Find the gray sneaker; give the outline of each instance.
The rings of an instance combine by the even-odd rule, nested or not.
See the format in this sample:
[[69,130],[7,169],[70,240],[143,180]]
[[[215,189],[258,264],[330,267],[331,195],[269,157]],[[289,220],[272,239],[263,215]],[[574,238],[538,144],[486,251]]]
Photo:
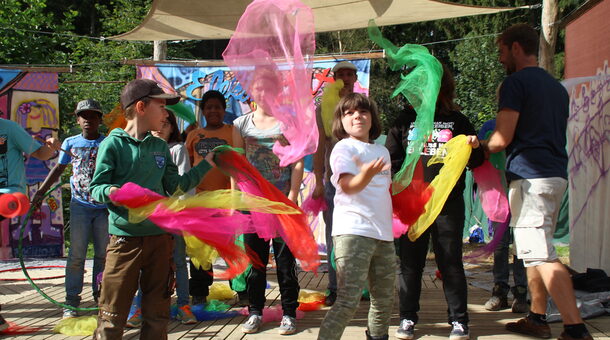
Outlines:
[[399,339],[406,340],[414,339],[414,329],[415,323],[411,320],[406,319],[402,319],[398,328],[395,334],[395,337]]
[[278,331],[280,335],[290,335],[296,333],[296,319],[293,317],[289,317],[291,316],[284,315],[282,318],[279,329],[279,331]]
[[262,316],[254,314],[251,314],[246,321],[242,326],[242,332],[246,334],[251,334],[256,333],[260,330],[262,323]]

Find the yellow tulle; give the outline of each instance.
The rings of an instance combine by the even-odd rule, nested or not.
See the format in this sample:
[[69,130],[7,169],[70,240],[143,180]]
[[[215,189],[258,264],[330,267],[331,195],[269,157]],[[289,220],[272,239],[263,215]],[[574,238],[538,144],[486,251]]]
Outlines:
[[164,204],[169,210],[178,211],[189,208],[231,209],[235,210],[250,211],[273,214],[301,214],[299,210],[291,207],[283,203],[272,201],[262,197],[235,190],[225,189],[226,190],[204,191],[192,196],[185,196],[181,191],[168,198],[155,202],[143,207],[129,210],[129,221],[132,223],[139,223],[148,217],[160,203]]
[[466,166],[472,150],[471,146],[467,144],[467,137],[464,135],[458,135],[450,140],[438,150],[436,155],[428,161],[428,166],[437,163],[445,163],[430,185],[435,189],[432,195],[425,207],[425,211],[419,218],[413,226],[409,227],[408,236],[411,241],[415,241],[418,237],[422,235],[438,216],[450,194]]
[[207,301],[214,300],[228,300],[233,298],[235,293],[234,292],[227,284],[224,284],[216,282],[210,286],[210,290],[208,295],[207,297]]
[[317,292],[311,292],[311,293],[301,290],[299,293],[298,302],[303,303],[311,303],[325,300],[325,296],[323,293]]
[[325,86],[321,101],[321,116],[325,134],[329,138],[332,134],[332,122],[334,118],[334,112],[337,105],[340,99],[339,94],[344,85],[343,81],[341,79],[337,79],[334,83],[331,83]]
[[218,256],[218,253],[216,249],[201,241],[195,237],[190,235],[184,235],[184,239],[186,246],[186,252],[189,257],[191,261],[196,267],[207,271],[211,269],[213,263]]
[[91,336],[94,332],[97,327],[97,316],[83,316],[77,317],[64,319],[59,322],[53,329],[53,333],[58,333],[70,336]]

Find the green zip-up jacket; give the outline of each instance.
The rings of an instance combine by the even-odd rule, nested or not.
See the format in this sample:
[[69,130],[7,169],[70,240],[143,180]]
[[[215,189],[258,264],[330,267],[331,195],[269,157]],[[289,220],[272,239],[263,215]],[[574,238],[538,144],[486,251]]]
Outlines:
[[177,166],[173,163],[168,146],[166,142],[148,133],[143,140],[138,140],[132,137],[122,129],[116,127],[104,140],[99,146],[95,172],[90,187],[92,197],[99,202],[107,203],[109,214],[109,234],[121,236],[146,236],[164,234],[164,231],[148,220],[133,224],[128,222],[128,210],[124,207],[114,206],[108,196],[111,187],[119,187],[128,182],[132,182],[161,194],[174,193],[178,189],[185,192],[199,184],[202,178],[211,167],[208,162],[203,161],[182,176],[178,174]]

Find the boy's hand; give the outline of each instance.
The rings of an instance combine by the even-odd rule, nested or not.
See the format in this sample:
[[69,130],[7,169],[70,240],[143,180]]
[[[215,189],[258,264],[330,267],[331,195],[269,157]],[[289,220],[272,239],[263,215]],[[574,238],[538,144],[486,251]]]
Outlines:
[[40,191],[37,191],[35,195],[33,197],[31,201],[31,204],[35,209],[36,210],[40,209],[40,207],[43,201],[44,196],[44,192]]
[[[108,194],[109,197],[113,195],[113,193],[120,189],[118,188],[120,187],[113,186],[109,189]],[[111,199],[111,202],[116,206],[121,206],[123,205]]]
[[214,161],[214,157],[215,153],[213,152],[209,152],[205,157],[204,159],[213,167],[217,167],[216,163]]

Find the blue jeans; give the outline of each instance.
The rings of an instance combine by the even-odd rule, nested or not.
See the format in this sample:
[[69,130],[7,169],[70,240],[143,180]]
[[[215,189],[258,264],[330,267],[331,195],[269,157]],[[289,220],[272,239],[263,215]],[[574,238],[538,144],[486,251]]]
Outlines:
[[176,285],[177,305],[180,306],[189,305],[189,276],[187,267],[186,256],[186,247],[184,239],[182,236],[174,235],[174,250],[173,257],[176,268]]
[[[504,234],[500,243],[494,252],[493,274],[494,278],[494,284],[502,287],[502,295],[507,295],[510,286],[509,281],[510,268],[509,261],[509,246],[512,242],[512,232],[511,228],[508,228]],[[516,287],[518,286],[527,287],[527,277],[523,262],[523,260],[518,259],[516,255],[513,255],[513,261],[512,265],[514,285]],[[490,222],[494,225],[494,230],[498,230],[499,222]]]
[[84,266],[87,253],[89,238],[92,237],[94,246],[94,256],[92,286],[94,296],[98,296],[97,276],[103,272],[105,261],[105,254],[109,239],[108,232],[108,214],[107,209],[92,208],[83,205],[75,201],[70,201],[70,236],[71,244],[66,266],[65,288],[66,294],[66,304],[76,307],[80,304],[81,299],[80,295],[83,287]]

